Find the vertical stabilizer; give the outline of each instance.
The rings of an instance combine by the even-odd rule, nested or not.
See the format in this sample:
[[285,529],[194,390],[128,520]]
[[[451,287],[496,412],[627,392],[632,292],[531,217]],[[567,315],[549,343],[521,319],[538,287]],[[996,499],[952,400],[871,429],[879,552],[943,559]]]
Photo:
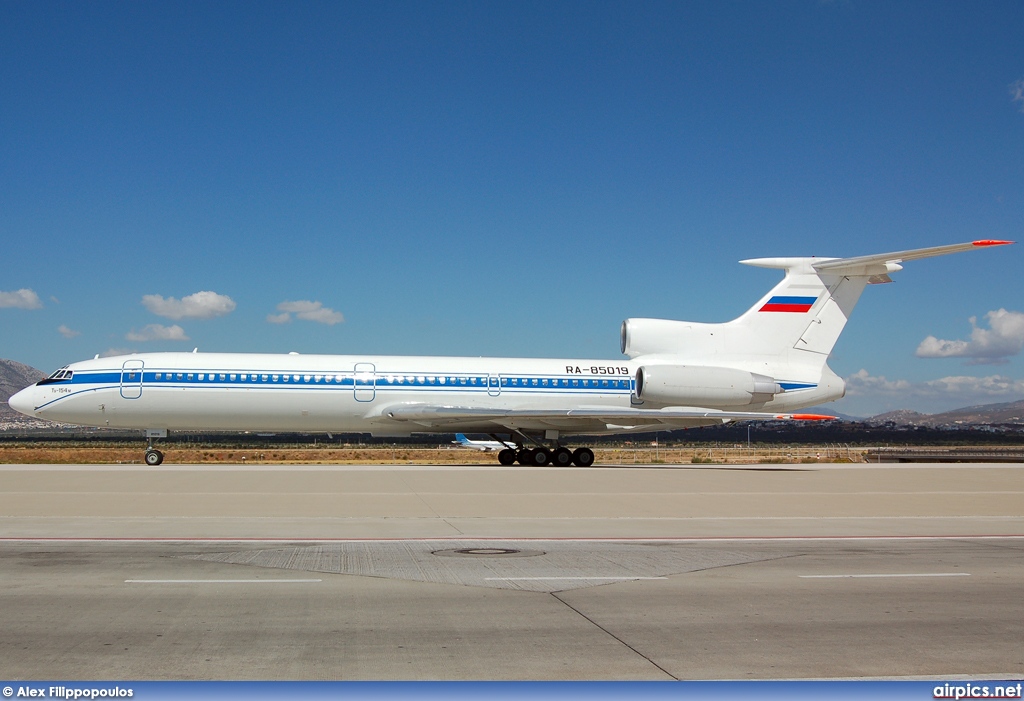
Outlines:
[[844,276],[818,272],[813,266],[816,258],[786,258],[742,261],[747,264],[786,269],[785,278],[743,315],[728,325],[735,327],[742,327],[751,333],[744,354],[781,355],[792,349],[828,356],[843,329],[868,280],[865,276]]

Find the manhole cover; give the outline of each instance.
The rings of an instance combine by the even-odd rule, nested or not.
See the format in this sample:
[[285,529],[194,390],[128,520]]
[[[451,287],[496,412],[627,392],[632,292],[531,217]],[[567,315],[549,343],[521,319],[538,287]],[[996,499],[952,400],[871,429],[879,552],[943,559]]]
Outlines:
[[546,552],[535,550],[525,550],[506,548],[493,548],[485,547],[483,548],[470,548],[448,549],[432,551],[433,555],[448,557],[530,557],[544,555]]

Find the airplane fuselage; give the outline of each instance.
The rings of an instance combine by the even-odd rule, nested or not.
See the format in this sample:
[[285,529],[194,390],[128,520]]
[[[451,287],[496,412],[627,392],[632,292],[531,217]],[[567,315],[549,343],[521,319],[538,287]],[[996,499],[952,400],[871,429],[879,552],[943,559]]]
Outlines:
[[[67,379],[50,379],[25,390],[15,399],[34,416],[48,420],[92,426],[142,429],[329,432],[368,432],[377,435],[402,435],[429,430],[430,426],[397,422],[388,415],[391,409],[422,404],[508,410],[557,408],[582,405],[624,409],[653,408],[635,398],[636,372],[644,359],[616,360],[269,354],[155,353],[88,360],[66,366]],[[766,411],[791,410],[827,400],[813,382],[800,383],[801,391],[780,395]],[[563,433],[617,433],[626,428],[595,420],[566,419]],[[503,422],[519,429],[551,430],[551,420],[535,421],[527,417]],[[498,429],[494,422],[465,420],[452,429],[490,433]],[[718,421],[694,421],[682,425],[701,425]]]

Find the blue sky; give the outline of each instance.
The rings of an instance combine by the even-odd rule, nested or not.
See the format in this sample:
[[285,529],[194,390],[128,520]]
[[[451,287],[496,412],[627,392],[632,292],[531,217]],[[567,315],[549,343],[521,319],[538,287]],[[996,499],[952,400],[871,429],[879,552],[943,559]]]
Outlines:
[[[0,12],[0,355],[47,370],[110,350],[172,350],[618,357],[618,324],[630,315],[720,322],[740,314],[777,280],[777,272],[737,265],[742,258],[781,255],[847,256],[986,238],[1024,240],[1024,6],[1019,2],[802,2],[737,2],[1,3]],[[862,415],[902,407],[931,411],[1024,397],[1023,245],[912,263],[889,285],[869,287],[829,362],[851,387],[836,409]],[[915,355],[924,340],[970,341],[937,358]]]

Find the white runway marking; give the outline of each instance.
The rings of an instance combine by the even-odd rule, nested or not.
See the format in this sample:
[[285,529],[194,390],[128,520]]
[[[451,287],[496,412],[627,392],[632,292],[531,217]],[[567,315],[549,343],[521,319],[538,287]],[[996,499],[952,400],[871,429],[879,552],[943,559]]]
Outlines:
[[[343,537],[204,537],[123,537],[119,536],[101,537],[9,536],[0,536],[0,543],[106,543],[115,542],[145,544],[149,543],[170,544],[272,544],[283,543],[309,545],[332,543],[391,543],[465,541],[470,540],[477,542],[530,543],[560,542],[571,543],[631,543],[635,542],[682,543],[762,542],[880,541],[1024,540],[1024,534],[969,534],[947,535],[832,535],[810,536],[693,536],[687,537],[665,536],[606,537],[541,537],[453,536],[391,538]],[[991,517],[995,519],[1020,517]]]
[[663,580],[668,578],[662,576],[658,577],[636,576],[547,576],[543,577],[491,577],[485,578],[485,581],[531,581],[572,580],[590,580],[617,581],[622,580],[626,581],[641,580]]
[[970,576],[971,573],[959,572],[957,573],[905,573],[883,574],[849,574],[827,575],[798,575],[799,578],[838,579],[839,578],[889,578],[912,577],[941,577],[964,576]]
[[175,584],[223,583],[317,583],[322,582],[322,579],[128,579],[125,583]]

